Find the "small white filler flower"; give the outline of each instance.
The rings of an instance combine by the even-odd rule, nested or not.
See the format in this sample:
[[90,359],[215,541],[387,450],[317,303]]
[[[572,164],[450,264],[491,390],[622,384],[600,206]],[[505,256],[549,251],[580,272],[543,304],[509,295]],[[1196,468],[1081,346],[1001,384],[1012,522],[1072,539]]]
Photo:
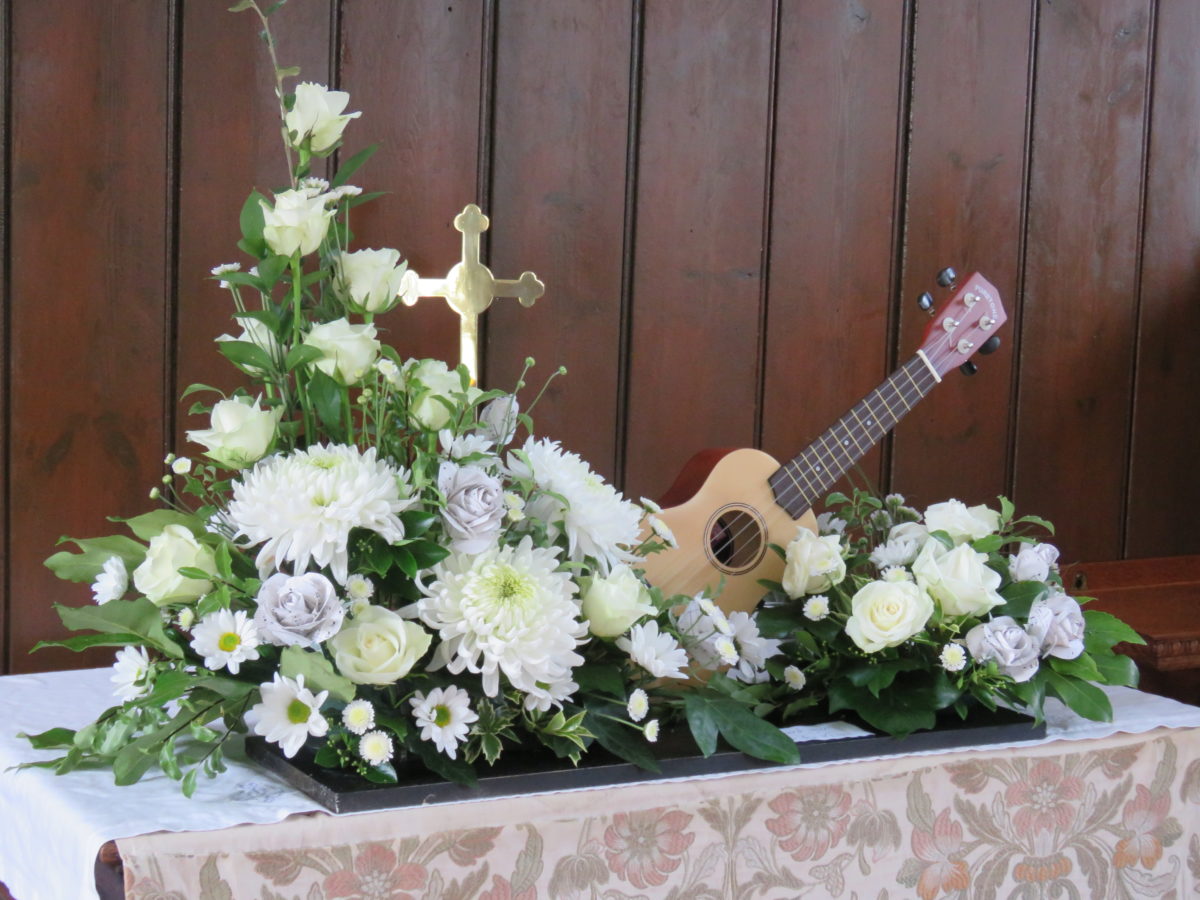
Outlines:
[[113,556],[106,560],[92,585],[92,590],[96,603],[103,604],[121,597],[125,594],[128,588],[128,573],[123,559],[117,556]]
[[126,646],[117,652],[110,680],[114,686],[114,694],[123,702],[138,699],[148,694],[152,687],[144,681],[150,666],[150,662],[146,649],[139,646]]
[[648,696],[643,689],[639,688],[633,691],[630,695],[627,702],[627,711],[630,718],[633,722],[640,722],[647,715],[649,708],[649,703]]
[[319,710],[329,694],[327,690],[315,695],[304,686],[304,678],[302,674],[292,679],[275,671],[274,682],[260,684],[262,702],[251,708],[246,715],[246,721],[255,733],[265,737],[267,741],[279,744],[287,758],[293,757],[309,736],[322,737],[328,732],[328,723]]
[[626,637],[619,638],[615,643],[619,648],[626,651],[635,663],[657,678],[685,678],[686,674],[684,670],[687,664],[687,653],[674,637],[667,633],[660,633],[657,621],[652,620],[644,624],[632,626]]
[[651,719],[643,728],[643,732],[644,736],[648,742],[653,743],[657,742],[660,730],[660,723],[658,719]]
[[375,727],[375,711],[373,705],[367,700],[358,699],[347,704],[342,713],[342,721],[344,726],[355,735],[363,735]]
[[420,739],[433,742],[439,751],[454,760],[458,744],[466,740],[471,722],[477,721],[478,716],[469,706],[470,697],[467,692],[453,685],[445,688],[434,688],[427,696],[417,691],[409,701],[413,708],[414,719],[421,728]]
[[817,595],[807,599],[803,608],[803,613],[805,617],[811,621],[819,621],[825,618],[829,612],[829,601],[827,597],[823,595]]
[[796,666],[788,665],[784,670],[783,674],[785,682],[790,689],[797,691],[802,690],[806,684],[807,679],[804,672]]
[[369,732],[361,737],[358,750],[362,759],[372,766],[379,766],[390,761],[394,754],[394,747],[391,737],[382,731],[377,730]]
[[967,663],[967,656],[965,648],[959,644],[950,643],[945,645],[942,649],[939,655],[939,660],[942,666],[946,671],[954,673],[963,670]]
[[258,645],[261,639],[253,621],[249,619],[246,612],[222,609],[203,618],[193,629],[191,647],[204,658],[204,665],[213,671],[225,667],[232,674],[237,674],[242,662],[259,659]]

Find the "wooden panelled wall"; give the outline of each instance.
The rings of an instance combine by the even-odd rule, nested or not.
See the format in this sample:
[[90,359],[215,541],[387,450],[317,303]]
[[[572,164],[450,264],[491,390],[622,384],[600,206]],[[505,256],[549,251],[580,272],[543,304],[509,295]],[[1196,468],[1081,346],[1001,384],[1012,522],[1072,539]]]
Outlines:
[[[1200,3],[1167,0],[290,0],[274,18],[283,62],[348,91],[362,116],[348,131],[347,152],[377,140],[382,149],[354,181],[390,194],[355,215],[359,246],[398,246],[422,274],[442,275],[459,254],[451,217],[476,200],[493,218],[487,258],[499,276],[535,269],[548,291],[531,311],[500,300],[486,320],[486,384],[509,386],[530,354],[543,374],[568,366],[536,411],[541,432],[559,437],[635,497],[662,493],[691,452],[712,445],[755,445],[789,458],[916,348],[929,320],[913,302],[943,265],[983,270],[1003,292],[1010,315],[1002,347],[972,379],[953,374],[864,462],[867,476],[924,504],[952,496],[979,503],[1002,493],[1057,522],[1068,561],[1200,552],[1198,445],[1200,286]],[[229,0],[10,0],[3,9],[0,278],[4,282],[0,464],[4,468],[2,639],[8,671],[107,661],[26,651],[55,630],[50,601],[85,602],[87,590],[56,583],[41,566],[58,536],[109,533],[104,517],[144,511],[167,450],[186,451],[177,393],[189,383],[223,378],[211,338],[231,329],[228,302],[206,273],[236,256],[237,212],[249,189],[279,186],[283,165],[267,62],[250,16],[226,13]],[[456,321],[439,301],[385,317],[388,338],[407,354],[456,356]]]

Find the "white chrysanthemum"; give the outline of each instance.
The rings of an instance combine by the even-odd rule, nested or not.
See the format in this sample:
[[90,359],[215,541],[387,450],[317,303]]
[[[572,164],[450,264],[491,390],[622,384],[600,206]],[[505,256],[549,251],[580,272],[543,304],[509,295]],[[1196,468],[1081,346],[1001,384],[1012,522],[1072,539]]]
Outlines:
[[637,688],[631,693],[627,701],[627,712],[630,718],[634,722],[640,722],[647,714],[649,710],[649,701],[647,693],[643,689]]
[[185,607],[178,612],[177,623],[179,628],[184,631],[190,631],[195,621],[195,611],[190,607]]
[[170,463],[170,467],[173,473],[177,475],[185,475],[191,472],[192,466],[192,461],[186,457],[178,457]]
[[[732,626],[722,610],[709,597],[697,596],[685,606],[675,619],[684,646],[698,666],[705,669],[715,669],[737,661],[736,647],[728,641],[733,632]],[[728,643],[719,648],[716,643],[723,638]]]
[[106,560],[92,585],[92,590],[96,604],[103,604],[121,597],[125,594],[128,588],[128,572],[123,559],[117,556],[113,556]]
[[738,663],[740,657],[736,646],[732,639],[724,635],[720,635],[713,640],[713,647],[723,665],[732,666]]
[[205,617],[193,628],[190,646],[204,658],[204,665],[213,671],[225,667],[231,674],[238,674],[241,662],[259,659],[258,646],[260,642],[260,636],[253,620],[243,611],[234,612],[228,609],[222,609]]
[[633,626],[626,636],[620,638],[615,642],[619,648],[627,652],[635,663],[657,678],[687,678],[684,670],[687,665],[687,652],[671,634],[659,632],[658,621],[652,620],[644,624]]
[[818,531],[820,535],[840,534],[844,533],[848,523],[845,519],[836,516],[830,512],[822,512],[817,517]]
[[390,761],[394,753],[394,747],[391,737],[384,732],[376,730],[365,734],[360,738],[358,750],[360,756],[364,761],[373,766],[379,766]]
[[518,546],[495,547],[477,554],[454,554],[435,566],[421,589],[425,595],[416,605],[418,617],[441,638],[429,668],[447,667],[452,674],[468,671],[481,674],[484,692],[490,697],[499,694],[501,673],[514,688],[525,693],[527,708],[543,708],[566,701],[578,686],[571,679],[572,670],[584,660],[574,649],[584,641],[588,626],[581,620],[575,585],[568,573],[557,571],[559,564],[557,548],[538,548],[527,535]]
[[967,663],[967,656],[965,648],[959,644],[950,643],[943,647],[939,655],[939,662],[946,671],[954,673],[963,670]]
[[414,719],[421,728],[420,739],[433,742],[439,751],[454,760],[458,744],[466,740],[471,722],[477,721],[478,716],[470,707],[470,696],[466,691],[452,685],[445,688],[434,688],[427,696],[417,691],[409,701],[413,708]]
[[727,674],[730,678],[747,683],[759,683],[770,679],[765,670],[766,660],[779,654],[782,641],[764,637],[760,633],[755,617],[743,611],[736,611],[728,617],[739,656]]
[[287,758],[293,757],[309,736],[322,737],[328,732],[328,722],[319,711],[328,696],[328,690],[315,695],[304,686],[304,676],[300,673],[294,680],[275,671],[273,682],[260,684],[261,701],[246,713],[246,721],[255,733],[280,746]]
[[347,704],[342,713],[342,721],[347,730],[357,735],[363,735],[375,726],[375,708],[368,700],[354,700]]
[[803,689],[807,681],[805,673],[797,667],[793,665],[788,665],[784,670],[783,674],[785,682],[790,689],[797,691]]
[[566,533],[569,559],[578,562],[589,556],[596,560],[604,575],[619,563],[634,563],[638,558],[629,550],[638,544],[642,511],[637,505],[627,501],[576,454],[565,451],[554,440],[529,438],[522,449],[532,466],[532,471],[514,455],[509,458],[510,471],[519,478],[531,477],[542,492],[528,506],[525,512],[549,524],[552,534]]
[[640,502],[647,512],[653,514],[659,514],[663,512],[662,507],[657,502],[645,497],[640,498]]
[[643,728],[643,733],[647,741],[651,743],[657,742],[660,730],[660,724],[658,719],[651,719]]
[[370,600],[374,593],[374,585],[369,579],[360,574],[349,575],[349,577],[346,582],[346,593],[349,600],[353,603]]
[[829,612],[829,601],[827,596],[823,595],[818,595],[808,598],[805,603],[803,609],[804,616],[811,621],[819,621],[825,618]]
[[494,442],[484,435],[476,433],[472,433],[455,436],[450,429],[442,429],[439,433],[439,443],[445,456],[463,465],[485,467],[499,462],[493,451]]
[[647,520],[653,532],[663,543],[667,547],[672,549],[677,548],[678,544],[676,537],[668,525],[658,517],[654,515],[649,515]]
[[307,571],[311,562],[319,567],[329,567],[337,583],[345,584],[348,577],[348,545],[350,530],[360,528],[376,532],[390,544],[404,538],[404,527],[398,515],[417,501],[407,495],[407,472],[375,457],[375,447],[360,452],[356,447],[342,445],[318,446],[264,459],[233,486],[233,497],[226,516],[249,546],[262,545],[256,558],[261,578],[288,561],[297,575]]
[[126,646],[117,652],[110,680],[114,686],[114,694],[123,702],[141,698],[150,692],[152,686],[145,680],[151,664],[145,647],[135,646]]

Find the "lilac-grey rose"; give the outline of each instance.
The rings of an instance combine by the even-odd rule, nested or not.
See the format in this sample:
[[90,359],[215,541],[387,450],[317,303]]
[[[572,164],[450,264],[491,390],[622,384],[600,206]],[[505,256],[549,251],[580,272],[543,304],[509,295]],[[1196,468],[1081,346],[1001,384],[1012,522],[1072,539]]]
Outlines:
[[518,422],[519,405],[516,396],[509,394],[497,398],[486,404],[479,413],[479,424],[481,432],[499,447],[507,445],[514,436]]
[[505,514],[502,485],[498,479],[477,467],[460,466],[444,461],[439,468],[438,487],[445,498],[445,506],[442,511],[442,519],[448,535],[451,539],[451,549],[456,552],[472,554],[484,551],[496,542]]
[[258,607],[254,617],[254,623],[265,640],[277,646],[314,645],[326,640],[338,632],[343,623],[344,611],[333,584],[319,572],[295,576],[278,573],[268,578],[261,586],[257,599]]
[[1014,581],[1046,581],[1060,553],[1055,546],[1047,543],[1023,545],[1017,555],[1009,555],[1009,574]]
[[1062,593],[1055,593],[1034,602],[1031,607],[1026,628],[1040,644],[1039,652],[1042,657],[1053,656],[1064,659],[1075,659],[1083,653],[1085,624],[1081,608],[1076,600]]
[[995,660],[1000,672],[1019,683],[1028,681],[1039,669],[1039,640],[1030,634],[1010,616],[1000,616],[973,628],[966,634],[966,644],[973,658],[980,662]]

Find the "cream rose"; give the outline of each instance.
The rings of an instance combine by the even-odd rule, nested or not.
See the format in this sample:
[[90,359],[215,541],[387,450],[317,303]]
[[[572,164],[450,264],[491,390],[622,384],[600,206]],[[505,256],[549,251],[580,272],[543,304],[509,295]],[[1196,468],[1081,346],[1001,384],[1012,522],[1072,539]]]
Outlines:
[[818,536],[806,528],[800,528],[796,536],[786,547],[786,563],[782,583],[785,591],[794,599],[810,594],[820,593],[841,582],[846,575],[846,565],[842,555],[841,538],[837,535]]
[[379,606],[369,606],[333,637],[329,641],[338,670],[354,683],[382,685],[394,683],[407,674],[430,646],[432,636],[420,624],[403,618],[397,613]]
[[976,540],[993,533],[999,528],[999,514],[983,505],[968,507],[960,501],[952,499],[931,506],[925,511],[924,518],[925,524],[929,531],[943,531],[949,535],[955,544]]
[[273,253],[289,257],[298,251],[304,256],[319,248],[335,210],[327,209],[324,196],[310,197],[302,190],[289,190],[276,194],[273,207],[265,201],[260,201],[264,217],[263,237]]
[[379,355],[381,344],[376,338],[376,330],[373,324],[351,325],[345,317],[331,322],[315,325],[304,339],[303,344],[319,349],[325,356],[313,364],[320,370],[347,385],[357,384],[374,365]]
[[640,619],[655,612],[648,589],[628,565],[616,565],[607,577],[581,579],[582,612],[592,634],[601,637],[615,637],[623,634]]
[[310,150],[320,153],[330,148],[339,141],[349,120],[360,116],[362,112],[342,113],[349,102],[349,94],[341,91],[333,91],[322,85],[303,81],[295,86],[293,107],[285,114],[285,124],[294,146],[298,148],[311,137]]
[[352,312],[376,314],[386,312],[396,305],[405,287],[415,276],[408,278],[407,265],[401,263],[399,251],[392,249],[365,249],[360,251],[341,253],[334,257],[334,265],[338,281],[348,295],[347,306]]
[[1028,681],[1039,669],[1039,642],[1010,616],[1001,616],[972,628],[967,634],[965,640],[972,657],[981,663],[994,659],[1000,672],[1019,683]]
[[277,425],[282,413],[281,407],[263,411],[259,406],[259,400],[242,396],[216,402],[211,414],[209,429],[185,432],[188,439],[207,448],[204,454],[222,466],[233,469],[245,468],[262,458],[269,450],[275,438]]
[[1042,657],[1053,656],[1064,659],[1075,659],[1084,652],[1085,621],[1079,603],[1074,599],[1060,592],[1051,594],[1034,602],[1030,610],[1026,628],[1039,644],[1039,653]]
[[217,570],[214,555],[208,547],[200,544],[190,530],[180,524],[171,524],[150,540],[145,560],[134,570],[133,579],[136,589],[157,605],[192,602],[212,590],[212,581],[184,577],[178,571],[184,567],[194,568],[215,575]]
[[[450,369],[442,360],[425,359],[415,363],[411,370],[411,378],[420,384],[415,386],[411,415],[423,427],[430,430],[440,430],[450,423],[451,413],[446,403],[453,407],[458,406],[454,396],[462,392],[462,384],[458,372]],[[478,389],[470,388],[467,392],[468,402],[478,395]]]
[[861,588],[851,600],[851,615],[846,624],[845,631],[858,647],[868,653],[877,652],[885,648],[897,646],[921,631],[933,613],[934,605],[926,591],[912,581],[873,581]]
[[974,551],[968,544],[962,544],[949,551],[939,541],[929,540],[911,566],[918,583],[938,602],[943,614],[950,616],[981,616],[1006,601],[997,593],[1002,577],[986,565],[988,555]]
[[336,634],[343,622],[344,611],[333,584],[320,573],[307,573],[298,577],[276,572],[263,583],[256,598],[257,606],[253,621],[262,637],[269,643],[279,646],[301,645],[305,646],[318,644]]

